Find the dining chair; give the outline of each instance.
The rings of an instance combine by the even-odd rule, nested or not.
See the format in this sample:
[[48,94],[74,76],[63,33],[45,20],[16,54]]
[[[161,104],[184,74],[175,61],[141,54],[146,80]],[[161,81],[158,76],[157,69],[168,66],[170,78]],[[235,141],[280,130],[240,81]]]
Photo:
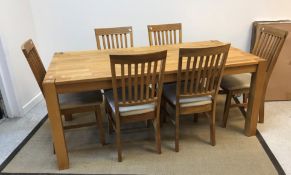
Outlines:
[[[262,91],[263,91],[262,96],[261,107],[259,111],[259,122],[264,123],[264,108],[265,94],[269,79],[271,75],[282,47],[288,32],[277,29],[269,27],[261,27],[257,29],[257,34],[254,47],[252,50],[252,54],[259,56],[267,61],[266,73],[266,77],[264,83]],[[230,108],[238,106],[244,117],[246,117],[246,113],[245,109],[247,106],[247,100],[250,89],[251,75],[250,73],[245,73],[243,74],[229,75],[223,76],[221,84],[222,92],[226,94],[226,98],[223,117],[222,123],[222,127],[226,127],[228,117]],[[243,99],[242,104],[238,98],[242,93]],[[232,105],[232,99],[236,102]]]
[[174,23],[172,24],[166,24],[152,25],[148,25],[148,32],[149,42],[150,46],[157,45],[166,45],[171,44],[182,43],[182,24],[180,23]]
[[112,90],[105,91],[105,104],[108,111],[108,119],[113,125],[116,135],[116,142],[118,154],[118,161],[122,162],[121,139],[121,125],[125,123],[153,120],[152,121],[155,130],[156,148],[158,153],[161,154],[160,127],[160,105],[163,83],[163,74],[164,74],[167,51],[162,51],[158,52],[132,55],[110,55],[110,59],[112,76]]
[[126,27],[122,27],[110,28],[96,28],[95,30],[95,34],[97,45],[97,49],[100,50],[101,50],[103,46],[103,49],[109,49],[124,48],[133,47],[133,38],[132,27],[130,26]]
[[225,44],[213,47],[197,48],[179,48],[179,57],[177,77],[177,83],[165,84],[163,91],[163,98],[164,102],[162,108],[167,108],[167,104],[175,110],[175,118],[170,120],[175,126],[175,151],[178,153],[179,149],[180,119],[181,115],[185,115],[203,113],[209,118],[210,126],[210,140],[213,147],[216,143],[215,136],[215,121],[216,99],[222,75],[230,46],[230,44]]
[[[58,96],[60,109],[60,113],[65,116],[72,116],[72,114],[87,112],[94,112],[96,120],[95,122],[88,122],[80,124],[75,124],[63,126],[64,130],[83,127],[92,126],[97,126],[99,130],[99,138],[102,145],[105,145],[105,140],[104,131],[102,123],[101,108],[100,106],[103,100],[101,93],[99,90],[97,91],[81,92],[75,93],[71,93],[59,94]],[[22,50],[34,75],[39,87],[43,94],[43,88],[42,83],[46,74],[46,71],[36,48],[32,40],[30,39],[22,45]]]

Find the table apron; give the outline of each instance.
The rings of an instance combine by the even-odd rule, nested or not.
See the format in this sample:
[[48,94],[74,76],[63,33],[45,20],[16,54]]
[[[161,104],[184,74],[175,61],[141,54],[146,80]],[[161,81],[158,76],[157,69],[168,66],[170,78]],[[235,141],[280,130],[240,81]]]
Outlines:
[[[95,81],[91,81],[77,82],[79,83],[74,82],[70,83],[71,82],[59,84],[56,83],[56,89],[57,93],[67,93],[78,92],[95,90],[102,89],[111,89],[112,87],[112,81],[110,78],[109,80]],[[257,64],[253,65],[248,65],[231,67],[227,67],[224,71],[224,75],[233,74],[247,73],[251,73],[256,72],[257,68]],[[177,78],[177,74],[175,73],[165,73],[164,82],[175,82]]]

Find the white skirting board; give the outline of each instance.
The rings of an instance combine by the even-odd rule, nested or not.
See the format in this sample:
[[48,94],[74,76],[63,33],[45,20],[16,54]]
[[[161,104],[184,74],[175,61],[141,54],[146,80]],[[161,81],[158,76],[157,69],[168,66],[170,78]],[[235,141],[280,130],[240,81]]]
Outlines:
[[41,92],[39,92],[39,93],[24,105],[22,107],[22,114],[24,115],[28,112],[36,105],[43,100],[44,100],[44,98]]

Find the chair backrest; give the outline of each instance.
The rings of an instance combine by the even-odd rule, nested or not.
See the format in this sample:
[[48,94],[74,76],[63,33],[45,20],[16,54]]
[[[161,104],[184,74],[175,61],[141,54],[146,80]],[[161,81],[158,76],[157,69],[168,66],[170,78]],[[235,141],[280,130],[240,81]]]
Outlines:
[[132,27],[130,26],[126,27],[122,27],[110,28],[97,28],[95,29],[95,33],[97,45],[97,49],[101,50],[102,48],[104,49],[109,49],[124,48],[133,47],[133,38]]
[[287,36],[288,32],[286,31],[281,30],[269,27],[258,27],[256,34],[256,39],[254,47],[252,51],[252,53],[266,60],[267,62],[267,70],[266,68],[267,76],[267,82],[269,78],[277,61],[277,59],[281,51],[283,45]]
[[157,45],[164,45],[171,44],[182,43],[182,24],[180,23],[173,23],[175,24],[170,24],[152,25],[148,25],[148,30],[149,42],[150,46]]
[[39,86],[42,92],[43,92],[42,82],[43,82],[46,72],[45,68],[38,53],[34,44],[32,40],[30,39],[24,43],[21,48],[27,60],[32,71]]
[[230,44],[224,44],[226,45],[215,46],[217,47],[193,48],[180,48],[179,53],[179,57],[176,94],[177,102],[181,98],[187,98],[203,96],[212,95],[213,98],[215,98],[217,94],[225,64],[229,52]]
[[[112,80],[114,99],[116,109],[114,110],[119,111],[119,106],[131,106],[151,103],[155,103],[159,104],[161,97],[163,82],[163,76],[165,68],[165,64],[167,55],[167,51],[157,52],[144,54],[132,55],[110,55],[111,68],[112,74]],[[121,90],[118,96],[118,91]]]

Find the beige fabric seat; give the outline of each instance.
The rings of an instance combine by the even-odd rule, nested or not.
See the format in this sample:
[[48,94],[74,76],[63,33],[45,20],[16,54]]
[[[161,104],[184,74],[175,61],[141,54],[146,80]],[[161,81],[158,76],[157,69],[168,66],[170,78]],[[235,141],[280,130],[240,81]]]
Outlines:
[[251,76],[251,74],[249,73],[242,73],[244,74],[227,75],[223,76],[221,83],[221,87],[226,90],[234,90],[239,89],[250,88]]
[[[154,103],[150,103],[148,104],[138,105],[123,107],[119,107],[120,116],[124,116],[135,115],[141,114],[154,111],[155,109],[155,105]],[[113,111],[115,113],[114,99],[113,94],[113,90],[108,90],[110,91],[105,91],[104,95]],[[118,92],[121,97],[121,93],[120,91]]]
[[[191,98],[180,98],[179,100],[181,108],[182,107],[186,107],[199,106],[209,104],[213,103],[212,102],[212,98],[209,94],[208,96],[195,97]],[[163,91],[164,93],[164,97],[170,102],[174,105],[176,105],[176,83],[172,83],[174,84],[168,84],[164,85]]]

